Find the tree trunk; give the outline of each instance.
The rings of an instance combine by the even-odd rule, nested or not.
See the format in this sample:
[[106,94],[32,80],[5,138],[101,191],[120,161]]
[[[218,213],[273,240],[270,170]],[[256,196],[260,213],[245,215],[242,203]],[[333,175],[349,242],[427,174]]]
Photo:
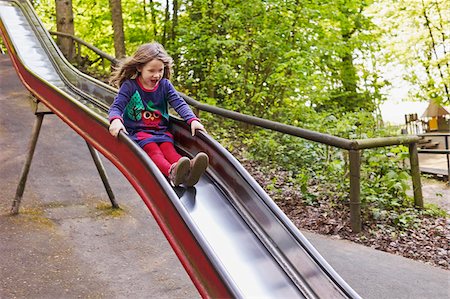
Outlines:
[[355,67],[353,61],[353,57],[351,52],[347,52],[342,58],[341,73],[341,78],[345,94],[346,94],[345,98],[348,100],[346,104],[350,107],[360,107],[362,103],[358,103],[357,90],[357,81],[358,79]]
[[[56,14],[57,31],[60,32],[69,34],[74,35],[74,24],[73,19],[72,0],[55,0]],[[71,62],[74,60],[75,52],[74,43],[71,38],[63,37],[58,37],[57,42],[58,45],[65,57]]]
[[[371,106],[366,104],[368,103],[358,95],[357,89],[358,75],[354,63],[353,52],[356,47],[352,46],[351,40],[354,34],[360,31],[361,27],[361,23],[357,21],[358,17],[352,16],[353,12],[348,11],[345,7],[340,7],[341,12],[346,19],[344,22],[341,22],[341,32],[342,40],[346,46],[341,56],[340,77],[343,87],[343,91],[344,93],[343,98],[345,101],[344,107],[349,111],[355,111],[361,108]],[[357,14],[362,15],[362,6]],[[353,22],[348,22],[348,20],[352,20]]]
[[165,48],[168,38],[168,24],[170,20],[170,19],[169,0],[166,0],[165,15],[164,25],[162,41],[162,44]]
[[[431,48],[430,50],[434,53],[437,64],[437,68],[440,76],[443,83],[444,88],[444,92],[446,99],[443,100],[448,101],[450,102],[450,93],[449,88],[446,82],[445,77],[442,70],[442,66],[440,62],[439,63],[440,57],[439,52],[437,48],[439,47],[436,42],[434,37],[431,23],[429,17],[428,18],[426,7],[424,1],[422,0],[422,10],[423,16],[425,20],[425,24],[428,30],[429,35],[431,43]],[[429,63],[431,64],[432,60],[431,56],[429,59]],[[444,51],[445,53],[445,47],[443,47]],[[447,67],[448,69],[448,64]]]
[[172,2],[173,8],[173,13],[172,22],[171,35],[170,39],[173,41],[175,41],[176,37],[176,28],[178,25],[178,9],[179,7],[178,0],[173,0],[173,4]]
[[156,40],[158,36],[157,29],[156,13],[155,4],[153,0],[150,0],[150,7],[151,17],[153,29],[153,38]]
[[[172,2],[173,8],[172,26],[171,29],[171,36],[170,38],[172,43],[175,44],[176,42],[176,31],[178,24],[178,11],[179,7],[178,0],[173,0],[173,4]],[[177,69],[179,61],[179,58],[176,52],[177,51],[175,51],[172,56],[172,57],[174,61],[174,65],[173,69],[175,78],[177,75]]]
[[120,59],[126,56],[123,25],[122,10],[121,0],[109,0],[109,2],[112,18],[113,29],[114,37],[114,41],[115,57]]

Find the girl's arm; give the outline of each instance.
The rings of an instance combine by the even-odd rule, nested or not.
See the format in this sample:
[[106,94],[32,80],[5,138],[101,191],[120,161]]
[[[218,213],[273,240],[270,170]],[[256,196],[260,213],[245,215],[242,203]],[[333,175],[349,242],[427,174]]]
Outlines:
[[108,113],[108,117],[110,122],[109,131],[113,136],[117,137],[120,131],[123,130],[127,135],[128,133],[123,124],[123,120],[122,116],[126,106],[130,100],[130,85],[128,81],[125,81],[120,88],[118,93],[114,100],[114,101],[110,108]]
[[191,132],[194,137],[196,130],[200,130],[206,133],[204,126],[200,122],[200,121],[193,112],[189,106],[179,95],[169,80],[166,80],[167,84],[167,96],[169,104],[173,107],[178,114],[191,126]]
[[207,132],[203,125],[197,120],[193,120],[190,124],[191,128],[191,132],[192,136],[195,136],[196,130],[200,130],[206,133],[208,133]]
[[109,132],[115,137],[117,137],[120,131],[123,130],[124,132],[124,133],[128,134],[128,133],[121,120],[122,119],[116,118],[111,123],[109,127]]

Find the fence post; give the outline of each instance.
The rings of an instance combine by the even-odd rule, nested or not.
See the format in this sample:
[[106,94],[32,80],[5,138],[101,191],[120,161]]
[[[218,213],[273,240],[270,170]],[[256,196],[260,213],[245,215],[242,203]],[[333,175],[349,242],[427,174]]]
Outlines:
[[362,228],[361,219],[361,210],[360,187],[360,176],[361,154],[360,150],[349,150],[349,157],[350,179],[350,218],[352,231],[356,233],[360,232]]
[[423,208],[423,197],[422,193],[420,173],[418,153],[417,146],[417,144],[418,143],[414,142],[409,144],[409,149],[411,173],[413,189],[414,201],[416,207]]
[[[450,186],[450,156],[447,152],[446,156],[447,164],[447,185]],[[449,139],[448,141],[449,136],[447,134],[445,137],[444,135],[445,143],[445,149],[448,150],[449,150]]]

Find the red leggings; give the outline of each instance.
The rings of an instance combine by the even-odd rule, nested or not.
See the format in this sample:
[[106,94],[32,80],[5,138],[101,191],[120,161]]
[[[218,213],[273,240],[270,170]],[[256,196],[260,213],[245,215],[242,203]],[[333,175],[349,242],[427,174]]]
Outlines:
[[177,162],[182,157],[175,149],[174,145],[170,142],[165,142],[160,144],[153,142],[146,144],[143,148],[144,150],[164,175],[168,177],[170,168],[172,164]]

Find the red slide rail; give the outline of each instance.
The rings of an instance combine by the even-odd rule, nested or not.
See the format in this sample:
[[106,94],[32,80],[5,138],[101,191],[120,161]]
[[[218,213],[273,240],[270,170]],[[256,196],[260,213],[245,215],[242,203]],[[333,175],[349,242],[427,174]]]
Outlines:
[[25,62],[21,60],[2,21],[0,19],[0,29],[2,37],[15,68],[22,82],[29,91],[82,137],[99,151],[107,158],[122,172],[138,193],[150,211],[202,297],[211,297],[216,298],[233,297],[233,293],[228,287],[222,276],[218,273],[205,252],[198,242],[175,205],[178,198],[173,190],[168,190],[162,187],[166,180],[146,155],[128,138],[121,134],[117,140],[109,134],[107,120],[94,114],[87,108],[73,99],[70,95],[46,82],[27,67]]

